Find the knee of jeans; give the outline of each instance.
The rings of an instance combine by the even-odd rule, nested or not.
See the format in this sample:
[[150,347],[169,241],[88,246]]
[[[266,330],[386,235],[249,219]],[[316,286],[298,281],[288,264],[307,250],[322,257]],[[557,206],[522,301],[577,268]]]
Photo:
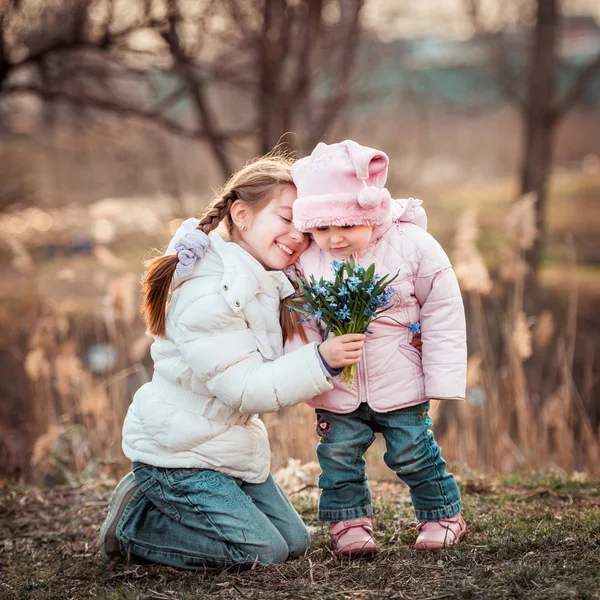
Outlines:
[[264,565],[281,564],[287,560],[290,552],[287,542],[281,536],[277,539],[272,541],[269,546],[261,549],[258,558],[260,563]]
[[388,467],[400,475],[409,475],[418,473],[425,469],[431,468],[432,464],[436,464],[441,458],[439,448],[435,442],[430,436],[426,436],[420,443],[401,451],[391,452],[388,450],[384,455],[384,461]]
[[331,464],[335,464],[340,466],[344,466],[348,464],[354,464],[356,461],[358,448],[357,447],[347,442],[338,442],[334,443],[320,443],[317,447],[317,455],[321,461],[326,461]]
[[298,558],[305,555],[309,549],[311,543],[310,532],[303,526],[287,540],[289,556],[291,558]]

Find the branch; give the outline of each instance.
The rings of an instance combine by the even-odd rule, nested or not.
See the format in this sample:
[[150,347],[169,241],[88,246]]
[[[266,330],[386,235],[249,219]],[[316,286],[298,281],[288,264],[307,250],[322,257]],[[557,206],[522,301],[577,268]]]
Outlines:
[[8,58],[6,50],[6,44],[4,28],[4,22],[6,15],[2,14],[0,17],[0,87],[8,75],[11,67]]
[[344,42],[345,46],[342,50],[341,63],[337,69],[339,74],[331,94],[322,111],[321,117],[318,121],[318,126],[314,132],[317,139],[321,138],[337,115],[347,99],[351,84],[351,74],[356,58],[358,46],[357,40],[360,34],[360,15],[364,4],[364,0],[356,0],[348,31],[346,32]]
[[[527,102],[522,90],[518,86],[518,74],[513,71],[506,60],[507,53],[507,49],[501,38],[497,34],[496,39],[492,38],[488,44],[490,56],[495,68],[489,69],[489,76],[492,80],[500,89],[508,101],[514,104],[521,109],[526,108]],[[485,35],[490,36],[490,32],[485,27],[483,21],[480,0],[463,0],[462,4],[470,22],[473,27],[475,32],[481,35]]]
[[169,4],[169,15],[168,19],[169,27],[161,33],[163,38],[167,43],[174,62],[175,69],[180,73],[187,84],[196,109],[197,114],[202,125],[204,137],[210,141],[214,155],[220,166],[225,177],[229,177],[233,169],[226,151],[223,138],[215,126],[216,120],[212,113],[206,96],[205,85],[195,70],[193,63],[183,47],[176,27],[179,20],[179,15],[176,2],[172,0]]
[[527,106],[527,102],[517,83],[517,75],[509,69],[505,62],[501,61],[498,65],[498,70],[495,74],[492,70],[490,75],[492,79],[500,88],[506,98],[520,109],[525,109]]
[[105,32],[100,41],[87,40],[75,37],[67,40],[56,41],[47,46],[30,53],[26,57],[19,61],[10,65],[11,69],[34,63],[38,63],[45,59],[48,55],[70,50],[91,49],[103,51],[108,49],[114,45],[116,41],[133,33],[141,29],[151,28],[160,31],[165,25],[165,21],[152,20],[147,22],[135,24],[113,33],[108,36]]
[[588,64],[578,75],[568,91],[566,91],[562,98],[558,100],[552,112],[551,119],[554,124],[564,117],[566,113],[570,110],[584,92],[586,88],[600,72],[600,54],[598,54],[595,59]]
[[[222,142],[248,137],[255,134],[254,129],[241,129],[234,132],[209,132],[198,129],[189,129],[180,124],[165,117],[156,110],[143,111],[136,107],[89,95],[70,92],[65,90],[45,89],[39,86],[29,85],[11,85],[3,91],[7,94],[34,94],[45,100],[64,100],[75,106],[92,108],[118,115],[156,124],[168,131],[178,136],[190,139],[217,139]],[[162,103],[158,105],[158,109],[163,109]]]

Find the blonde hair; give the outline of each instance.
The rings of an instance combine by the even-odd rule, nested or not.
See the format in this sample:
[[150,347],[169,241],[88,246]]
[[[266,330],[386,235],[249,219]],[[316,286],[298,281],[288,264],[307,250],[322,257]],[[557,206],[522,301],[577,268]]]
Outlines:
[[[197,228],[207,234],[224,222],[228,235],[233,242],[236,237],[236,228],[231,217],[231,206],[238,200],[248,205],[254,213],[261,211],[274,197],[281,185],[293,185],[291,166],[294,161],[289,155],[267,155],[249,163],[232,175],[218,194],[202,213]],[[149,332],[155,336],[166,337],[166,309],[172,281],[178,261],[177,254],[169,254],[148,261],[145,265],[147,269],[143,281],[143,299],[142,310]],[[293,313],[289,312],[290,300],[282,302],[280,317],[284,341],[298,332],[306,343],[306,336],[297,323]]]

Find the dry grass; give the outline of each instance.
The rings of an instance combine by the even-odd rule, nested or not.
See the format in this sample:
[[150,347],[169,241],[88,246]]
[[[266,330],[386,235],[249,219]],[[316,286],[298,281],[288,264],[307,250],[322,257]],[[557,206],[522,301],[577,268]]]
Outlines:
[[[469,402],[433,406],[434,431],[448,461],[488,471],[508,472],[516,468],[538,468],[563,473],[574,469],[596,471],[600,462],[598,423],[600,416],[593,393],[598,381],[597,358],[589,334],[600,326],[586,316],[598,295],[597,269],[576,263],[574,253],[581,236],[576,232],[569,251],[561,251],[567,262],[542,272],[542,281],[554,283],[557,299],[554,304],[541,304],[533,312],[527,304],[522,254],[533,239],[530,197],[507,210],[510,181],[497,186],[489,184],[448,194],[446,208],[453,211],[457,225],[454,242],[447,242],[464,291],[470,329]],[[1,275],[3,301],[0,316],[7,343],[1,348],[7,402],[0,405],[4,433],[0,447],[3,473],[13,476],[23,475],[50,482],[75,480],[80,469],[117,476],[129,467],[120,450],[120,427],[134,390],[151,376],[147,337],[137,311],[139,270],[151,244],[161,245],[169,234],[165,231],[159,240],[141,232],[107,246],[97,246],[94,254],[41,259],[39,249],[16,243],[5,251]],[[275,469],[292,457],[312,461],[316,442],[313,412],[304,405],[265,417],[272,442]],[[596,188],[596,176],[558,177],[553,186],[561,207],[569,194],[578,194],[585,206]],[[95,344],[107,345],[114,353],[114,363],[106,372],[93,373],[86,353]],[[380,480],[395,478],[382,463],[383,444],[379,439],[367,453],[370,477]],[[430,214],[434,232],[441,227],[435,199]],[[474,198],[480,199],[478,212],[468,207]],[[494,240],[494,254],[490,260],[490,231]],[[587,331],[577,329],[585,316]]]
[[227,571],[187,572],[168,567],[119,562],[105,565],[95,551],[94,540],[104,516],[113,480],[90,480],[75,487],[45,489],[6,485],[0,488],[0,559],[2,566],[0,597],[7,600],[86,598],[133,600],[142,599],[164,600],[245,598],[258,600],[320,598],[324,600],[373,600],[381,598],[433,600],[450,599],[596,600],[600,594],[600,491],[597,483],[580,476],[567,479],[536,474],[491,480],[469,472],[459,477],[469,531],[461,546],[436,553],[416,554],[411,548],[416,536],[414,517],[405,488],[398,484],[374,485],[376,538],[381,552],[372,560],[347,561],[335,557],[330,549],[325,528],[315,521],[316,508],[312,489],[293,494],[294,502],[312,531],[313,543],[309,556],[282,565],[235,574]]

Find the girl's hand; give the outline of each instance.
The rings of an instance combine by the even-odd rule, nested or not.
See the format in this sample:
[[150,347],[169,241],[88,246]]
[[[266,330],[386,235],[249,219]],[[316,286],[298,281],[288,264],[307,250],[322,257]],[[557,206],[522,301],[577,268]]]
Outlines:
[[410,344],[411,345],[416,348],[419,352],[422,352],[422,346],[423,344],[421,339],[421,335],[422,334],[418,333],[414,334]]
[[365,334],[347,334],[339,336],[331,337],[319,345],[319,352],[328,365],[333,369],[337,369],[358,363],[361,359],[365,338]]

